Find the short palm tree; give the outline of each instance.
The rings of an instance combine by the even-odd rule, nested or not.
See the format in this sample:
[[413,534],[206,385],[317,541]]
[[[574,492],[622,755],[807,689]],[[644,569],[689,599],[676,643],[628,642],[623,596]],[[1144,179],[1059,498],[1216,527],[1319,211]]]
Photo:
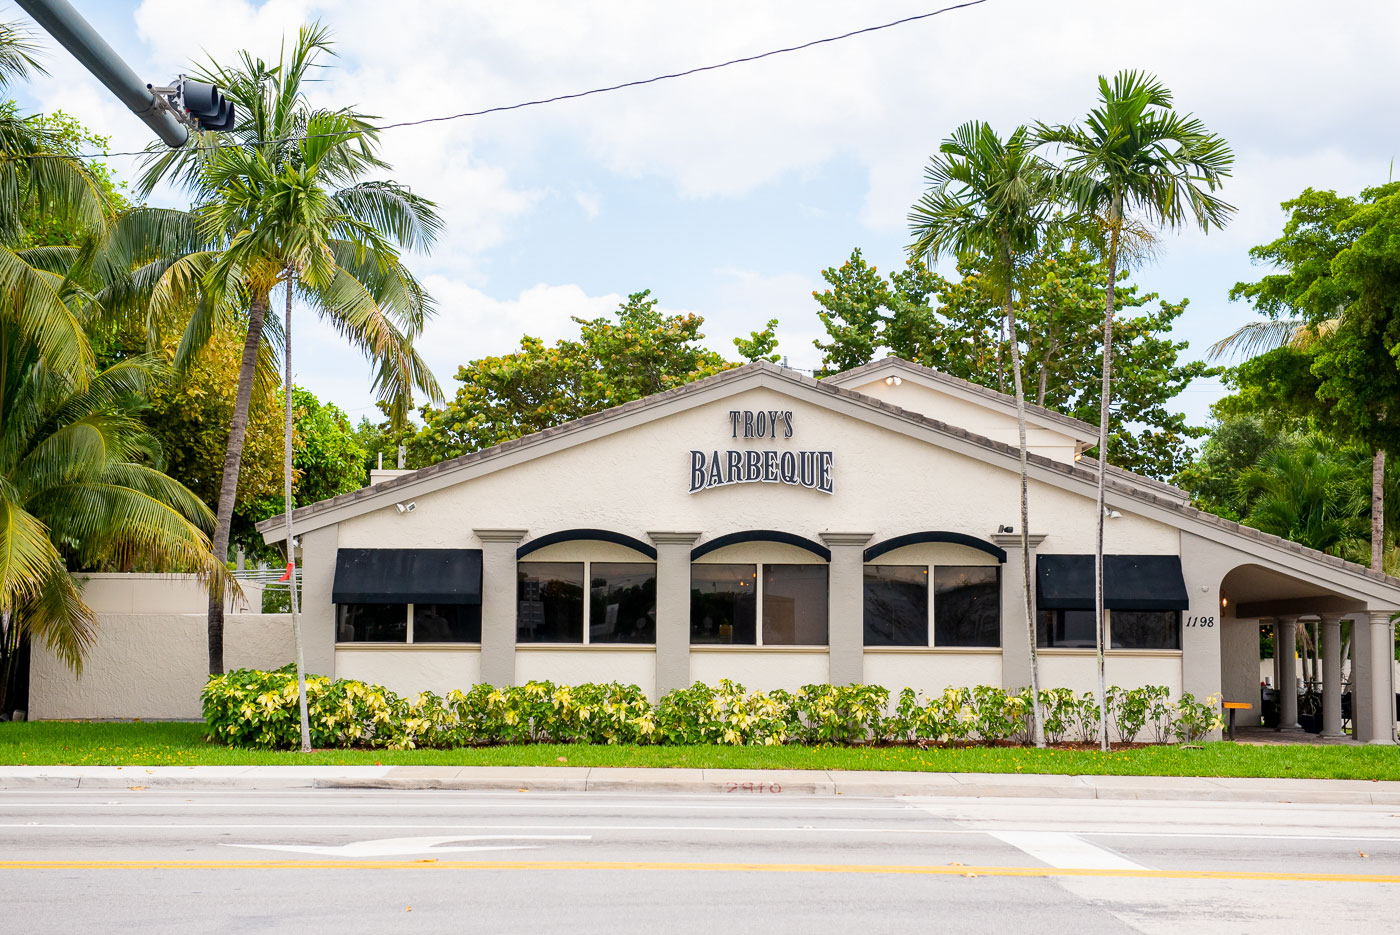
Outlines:
[[[298,295],[376,363],[375,391],[400,421],[411,408],[414,387],[440,402],[441,390],[412,344],[432,310],[429,297],[401,261],[398,249],[428,249],[442,226],[431,202],[392,182],[363,180],[365,173],[386,167],[375,154],[377,135],[367,118],[350,110],[313,109],[306,100],[303,84],[331,45],[325,28],[303,27],[291,52],[272,66],[243,53],[240,69],[211,65],[198,77],[220,86],[239,108],[239,122],[230,137],[203,142],[192,151],[155,155],[140,185],[145,192],[166,177],[185,185],[195,196],[194,212],[207,247],[189,253],[167,269],[151,293],[155,318],[177,307],[191,312],[176,362],[188,359],[217,327],[237,316],[247,327],[213,541],[215,551],[226,555],[250,400],[263,349],[264,329],[282,351],[287,374],[286,491],[288,565],[295,566],[291,530],[291,429],[292,411],[290,336],[293,295]],[[210,672],[222,672],[222,597],[211,593],[209,608]],[[273,291],[280,287],[285,290],[285,319],[281,326],[267,317]],[[291,584],[294,625],[297,619],[294,566]],[[303,747],[310,748],[303,712]]]
[[1215,193],[1232,169],[1233,155],[1224,139],[1208,131],[1200,119],[1175,112],[1171,92],[1153,76],[1125,70],[1111,80],[1099,78],[1099,104],[1089,112],[1083,126],[1037,126],[1042,142],[1061,146],[1068,153],[1065,162],[1068,198],[1083,217],[1101,232],[1106,288],[1097,469],[1097,525],[1095,558],[1098,682],[1102,748],[1109,749],[1104,672],[1105,619],[1103,589],[1103,547],[1105,508],[1105,480],[1111,400],[1112,342],[1116,284],[1121,260],[1129,259],[1135,245],[1151,239],[1153,227],[1176,228],[1192,220],[1204,231],[1226,224],[1235,209]]
[[1258,464],[1239,475],[1239,486],[1253,496],[1253,505],[1245,521],[1248,525],[1318,550],[1344,557],[1363,545],[1368,531],[1366,513],[1369,503],[1363,478],[1364,468],[1358,458],[1349,458],[1322,439],[1314,439],[1297,445],[1276,449],[1266,454]]
[[1026,127],[1018,127],[1004,142],[987,123],[969,122],[957,128],[942,144],[924,172],[929,188],[907,216],[914,239],[909,249],[916,256],[928,258],[930,265],[942,254],[979,255],[991,260],[991,277],[1001,294],[1009,340],[1017,414],[1020,468],[1020,521],[1024,599],[1029,641],[1034,739],[1037,747],[1046,745],[1040,708],[1036,624],[1030,578],[1027,434],[1020,342],[1015,315],[1015,299],[1019,271],[1038,248],[1054,221],[1059,180],[1053,167],[1034,153],[1038,143]]
[[194,572],[221,583],[227,572],[211,550],[207,530],[213,526],[213,514],[192,492],[156,469],[160,447],[138,419],[152,371],[150,362],[137,358],[78,378],[47,366],[42,349],[10,324],[0,324],[0,624],[0,700],[4,695],[20,647],[27,639],[41,640],[78,672],[84,651],[94,639],[95,614],[81,599],[80,587],[68,569],[132,568]]

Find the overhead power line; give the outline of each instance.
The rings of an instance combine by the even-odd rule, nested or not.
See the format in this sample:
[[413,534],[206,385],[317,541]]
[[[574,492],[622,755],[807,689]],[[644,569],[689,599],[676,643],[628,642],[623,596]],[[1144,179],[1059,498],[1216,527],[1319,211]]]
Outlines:
[[[383,124],[372,129],[379,131],[403,128],[484,116],[594,96],[686,77],[807,49],[928,19],[942,14],[983,4],[989,0],[967,0],[960,3],[885,23],[722,62],[591,89],[478,110]],[[347,134],[305,134],[265,140],[231,141],[216,142],[214,146],[252,147],[261,145],[292,142],[323,136],[343,136]],[[107,158],[119,156],[149,156],[152,150],[112,151],[71,154],[28,154],[35,157],[50,156],[57,158]]]

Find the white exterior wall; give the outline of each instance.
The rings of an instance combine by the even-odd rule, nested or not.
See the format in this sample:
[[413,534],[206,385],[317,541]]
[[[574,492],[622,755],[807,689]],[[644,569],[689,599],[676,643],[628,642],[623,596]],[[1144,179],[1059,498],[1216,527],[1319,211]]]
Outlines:
[[823,684],[829,681],[829,654],[824,650],[741,647],[730,648],[692,647],[691,676],[693,682],[702,682],[712,686],[726,678],[743,685],[746,689],[767,691],[782,689],[795,692],[806,684]]
[[[30,720],[124,718],[159,719],[201,719],[200,693],[208,678],[207,624],[205,614],[100,614],[96,641],[85,657],[82,673],[79,677],[40,643],[32,646],[29,716]],[[246,668],[275,669],[293,661],[295,652],[289,615],[231,614],[225,617],[225,663],[227,669]]]
[[[1182,692],[1182,656],[1181,652],[1109,650],[1105,659],[1105,677],[1107,686],[1132,687],[1146,685],[1166,685],[1170,690],[1173,698]],[[1041,688],[1067,687],[1079,693],[1097,690],[1097,662],[1094,650],[1066,649],[1041,649],[1038,654]]]
[[335,673],[338,678],[353,679],[384,686],[400,695],[411,699],[421,692],[430,691],[443,695],[454,689],[465,690],[480,681],[480,651],[451,648],[428,647],[424,645],[385,647],[381,644],[363,644],[365,648],[342,643],[335,653]]
[[654,701],[656,697],[655,682],[655,650],[653,646],[621,647],[609,643],[608,648],[597,647],[560,649],[555,646],[519,646],[516,655],[516,685],[532,680],[549,681],[557,684],[572,685],[589,682],[596,683],[616,682],[640,687]]
[[[83,601],[98,614],[174,614],[207,613],[208,589],[194,574],[117,573],[85,573],[75,576],[80,584]],[[226,611],[230,613],[261,612],[262,583],[240,581],[242,596],[230,594],[226,601]]]
[[883,647],[867,649],[864,662],[867,683],[882,685],[895,694],[908,686],[931,696],[949,687],[998,686],[1002,684],[1002,659],[1000,650],[926,650]]

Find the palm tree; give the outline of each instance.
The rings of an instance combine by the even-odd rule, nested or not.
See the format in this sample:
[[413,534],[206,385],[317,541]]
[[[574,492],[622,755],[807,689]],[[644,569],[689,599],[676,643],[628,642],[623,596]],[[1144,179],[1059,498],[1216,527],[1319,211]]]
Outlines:
[[1054,221],[1058,181],[1053,167],[1034,153],[1038,143],[1026,127],[1019,127],[1003,142],[988,123],[970,122],[959,127],[942,144],[924,172],[929,188],[907,216],[915,239],[909,249],[915,256],[927,256],[930,266],[941,254],[979,254],[991,260],[991,280],[999,286],[1009,341],[1018,426],[1020,489],[1020,521],[1024,601],[1029,640],[1034,739],[1038,748],[1045,745],[1043,721],[1040,709],[1036,622],[1032,596],[1029,545],[1027,430],[1019,335],[1015,315],[1015,299],[1019,270],[1034,253]]
[[1100,230],[1106,271],[1106,288],[1097,469],[1095,581],[1096,640],[1102,749],[1108,749],[1104,667],[1105,621],[1103,582],[1103,546],[1105,514],[1105,476],[1110,418],[1114,292],[1120,264],[1152,240],[1152,227],[1176,228],[1193,219],[1203,231],[1225,225],[1235,208],[1214,194],[1231,170],[1234,156],[1223,138],[1209,132],[1198,118],[1174,112],[1171,92],[1153,76],[1125,70],[1110,81],[1099,77],[1099,104],[1088,113],[1084,126],[1037,126],[1040,140],[1066,149],[1067,194],[1077,210]]
[[206,530],[213,526],[213,514],[193,493],[155,468],[160,447],[138,418],[153,371],[148,359],[130,359],[97,373],[70,374],[48,367],[41,348],[8,323],[0,324],[0,699],[4,698],[20,646],[29,639],[40,639],[77,671],[94,636],[95,614],[84,602],[69,568],[138,567],[197,572],[210,581],[223,581],[226,567],[211,550]]
[[[432,311],[429,297],[403,264],[396,248],[427,249],[442,226],[431,202],[392,182],[364,180],[364,174],[387,166],[375,155],[377,135],[367,118],[350,110],[313,109],[305,99],[303,84],[331,45],[324,27],[303,27],[293,49],[272,66],[243,53],[240,69],[210,65],[199,78],[222,87],[239,108],[240,120],[230,139],[201,140],[196,149],[155,155],[140,183],[142,192],[169,178],[187,187],[196,198],[195,211],[207,247],[188,253],[163,273],[151,299],[157,318],[171,308],[192,308],[176,362],[188,360],[215,329],[246,313],[247,328],[217,514],[214,550],[226,555],[250,400],[263,350],[264,331],[283,351],[287,374],[286,485],[287,539],[294,626],[297,620],[290,467],[292,406],[290,336],[293,295],[298,295],[377,364],[374,388],[396,419],[406,419],[415,386],[440,402],[441,389],[411,344]],[[222,672],[222,596],[210,592],[210,673]],[[267,318],[274,289],[285,288],[286,316],[281,326]],[[303,747],[310,748],[303,710]]]
[[[79,315],[69,306],[65,292],[69,285],[63,272],[73,252],[53,247],[22,248],[26,217],[60,218],[80,229],[100,228],[109,208],[101,186],[84,163],[35,118],[21,118],[11,104],[0,108],[0,325],[10,337],[33,345],[44,364],[57,372],[69,374],[79,385],[89,376],[93,358]],[[44,70],[35,59],[38,49],[27,33],[15,25],[0,23],[0,91],[14,81]]]
[[1241,474],[1238,483],[1255,498],[1245,522],[1249,525],[1317,550],[1344,557],[1365,540],[1367,499],[1361,479],[1363,469],[1356,459],[1339,452],[1325,439],[1313,438],[1296,445],[1276,449],[1266,454],[1259,463]]

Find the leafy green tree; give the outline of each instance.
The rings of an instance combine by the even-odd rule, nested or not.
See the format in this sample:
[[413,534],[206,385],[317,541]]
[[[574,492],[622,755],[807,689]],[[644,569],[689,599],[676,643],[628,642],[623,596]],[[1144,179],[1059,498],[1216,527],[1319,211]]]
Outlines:
[[1256,465],[1240,473],[1238,484],[1251,502],[1246,524],[1317,550],[1347,558],[1366,547],[1366,459],[1341,449],[1324,437],[1314,436],[1295,444],[1277,447],[1265,453]]
[[[332,403],[322,402],[311,392],[298,387],[294,392],[295,422],[293,467],[297,508],[361,488],[364,484],[365,449],[345,413]],[[252,507],[252,518],[255,522],[278,515],[285,507],[280,497],[263,497]]]
[[777,319],[770,319],[766,324],[764,329],[751,332],[748,338],[735,337],[733,341],[741,357],[751,362],[761,359],[776,363],[781,359],[781,355],[775,352],[779,342],[776,337]]
[[[816,297],[826,311],[829,341],[816,343],[827,352],[825,373],[868,362],[880,348],[989,388],[1005,391],[1009,356],[1003,312],[988,259],[966,254],[958,263],[959,278],[950,280],[933,273],[918,259],[887,280],[877,276],[856,250],[843,266],[822,272],[831,288]],[[1094,423],[1099,415],[1099,372],[1102,354],[1101,323],[1104,293],[1099,256],[1081,241],[1051,237],[1021,269],[1015,309],[1023,351],[1023,376],[1037,404]],[[1169,332],[1188,304],[1166,302],[1128,282],[1124,272],[1116,289],[1118,309],[1141,311],[1114,319],[1114,340],[1120,371],[1109,441],[1110,463],[1164,480],[1186,467],[1192,456],[1191,440],[1205,435],[1204,427],[1191,425],[1169,404],[1192,379],[1220,372],[1202,362],[1179,362],[1188,344],[1172,340]],[[854,344],[846,344],[848,320],[837,309],[869,306],[860,316],[865,332]],[[847,293],[847,282],[859,283],[860,295]]]
[[[1006,321],[1017,415],[1020,480],[1020,517],[1024,603],[1028,630],[1032,696],[1039,696],[1036,625],[1031,586],[1026,415],[1020,338],[1015,311],[1022,270],[1041,245],[1053,222],[1058,181],[1053,167],[1035,155],[1036,141],[1025,127],[1017,127],[1004,142],[987,123],[969,122],[957,128],[927,165],[925,175],[930,187],[910,211],[911,255],[932,260],[945,253],[986,257]],[[1032,705],[1035,746],[1045,747],[1044,729],[1039,705]]]
[[[1132,257],[1134,244],[1149,243],[1154,227],[1178,228],[1192,219],[1204,231],[1225,225],[1235,209],[1214,193],[1233,168],[1233,155],[1223,138],[1208,131],[1199,119],[1175,112],[1171,92],[1153,76],[1123,70],[1112,81],[1099,77],[1099,104],[1089,112],[1083,126],[1039,126],[1040,140],[1066,149],[1067,194],[1081,217],[1081,226],[1101,232],[1106,281],[1099,419],[1097,525],[1095,558],[1097,634],[1101,721],[1107,727],[1103,697],[1104,662],[1103,553],[1105,473],[1111,418],[1115,291],[1120,263]],[[1104,751],[1108,749],[1107,729],[1100,731]]]
[[1244,472],[1256,466],[1263,457],[1291,439],[1293,434],[1251,413],[1227,417],[1218,422],[1201,447],[1199,455],[1173,479],[1174,483],[1192,494],[1194,505],[1198,508],[1237,522],[1243,522],[1252,507],[1252,491],[1243,491],[1239,485],[1239,479]]
[[591,320],[575,318],[582,332],[577,340],[563,339],[548,347],[539,337],[523,336],[520,352],[473,361],[459,368],[455,379],[462,383],[454,398],[441,409],[426,407],[421,411],[426,424],[410,444],[410,464],[430,464],[569,422],[589,414],[682,385],[735,366],[699,344],[703,319],[693,314],[667,315],[659,311],[649,290],[632,294],[618,307],[615,320],[605,315]]
[[1245,298],[1269,319],[1254,330],[1268,337],[1248,346],[1234,335],[1217,345],[1224,352],[1239,346],[1251,351],[1286,341],[1288,345],[1258,356],[1240,367],[1240,382],[1250,396],[1307,417],[1330,434],[1365,445],[1372,454],[1371,513],[1371,566],[1383,568],[1386,537],[1386,452],[1400,441],[1400,364],[1400,255],[1394,245],[1400,241],[1400,182],[1365,190],[1356,198],[1310,189],[1282,205],[1290,214],[1280,238],[1251,250],[1251,257],[1278,270],[1252,283],[1237,283],[1230,298]]
[[[143,194],[166,178],[185,185],[197,199],[194,211],[207,246],[184,257],[166,273],[156,307],[186,310],[189,322],[176,362],[181,364],[215,331],[240,317],[233,311],[246,303],[246,333],[219,497],[214,549],[227,554],[248,415],[273,290],[284,290],[285,314],[278,339],[287,373],[284,439],[284,499],[290,525],[293,404],[290,343],[294,292],[376,363],[375,389],[401,420],[409,410],[414,386],[439,399],[437,383],[411,344],[432,309],[427,295],[401,261],[398,249],[427,249],[442,226],[432,203],[394,182],[363,180],[366,174],[388,168],[376,154],[377,134],[367,117],[350,109],[314,109],[305,98],[306,84],[332,46],[323,26],[304,27],[291,49],[273,66],[242,52],[238,67],[211,64],[195,76],[220,87],[238,108],[238,126],[215,140],[154,156],[139,184]],[[209,607],[210,671],[222,672],[223,596],[211,592]],[[298,629],[296,600],[292,602],[294,630]],[[310,749],[303,716],[303,749]]]

